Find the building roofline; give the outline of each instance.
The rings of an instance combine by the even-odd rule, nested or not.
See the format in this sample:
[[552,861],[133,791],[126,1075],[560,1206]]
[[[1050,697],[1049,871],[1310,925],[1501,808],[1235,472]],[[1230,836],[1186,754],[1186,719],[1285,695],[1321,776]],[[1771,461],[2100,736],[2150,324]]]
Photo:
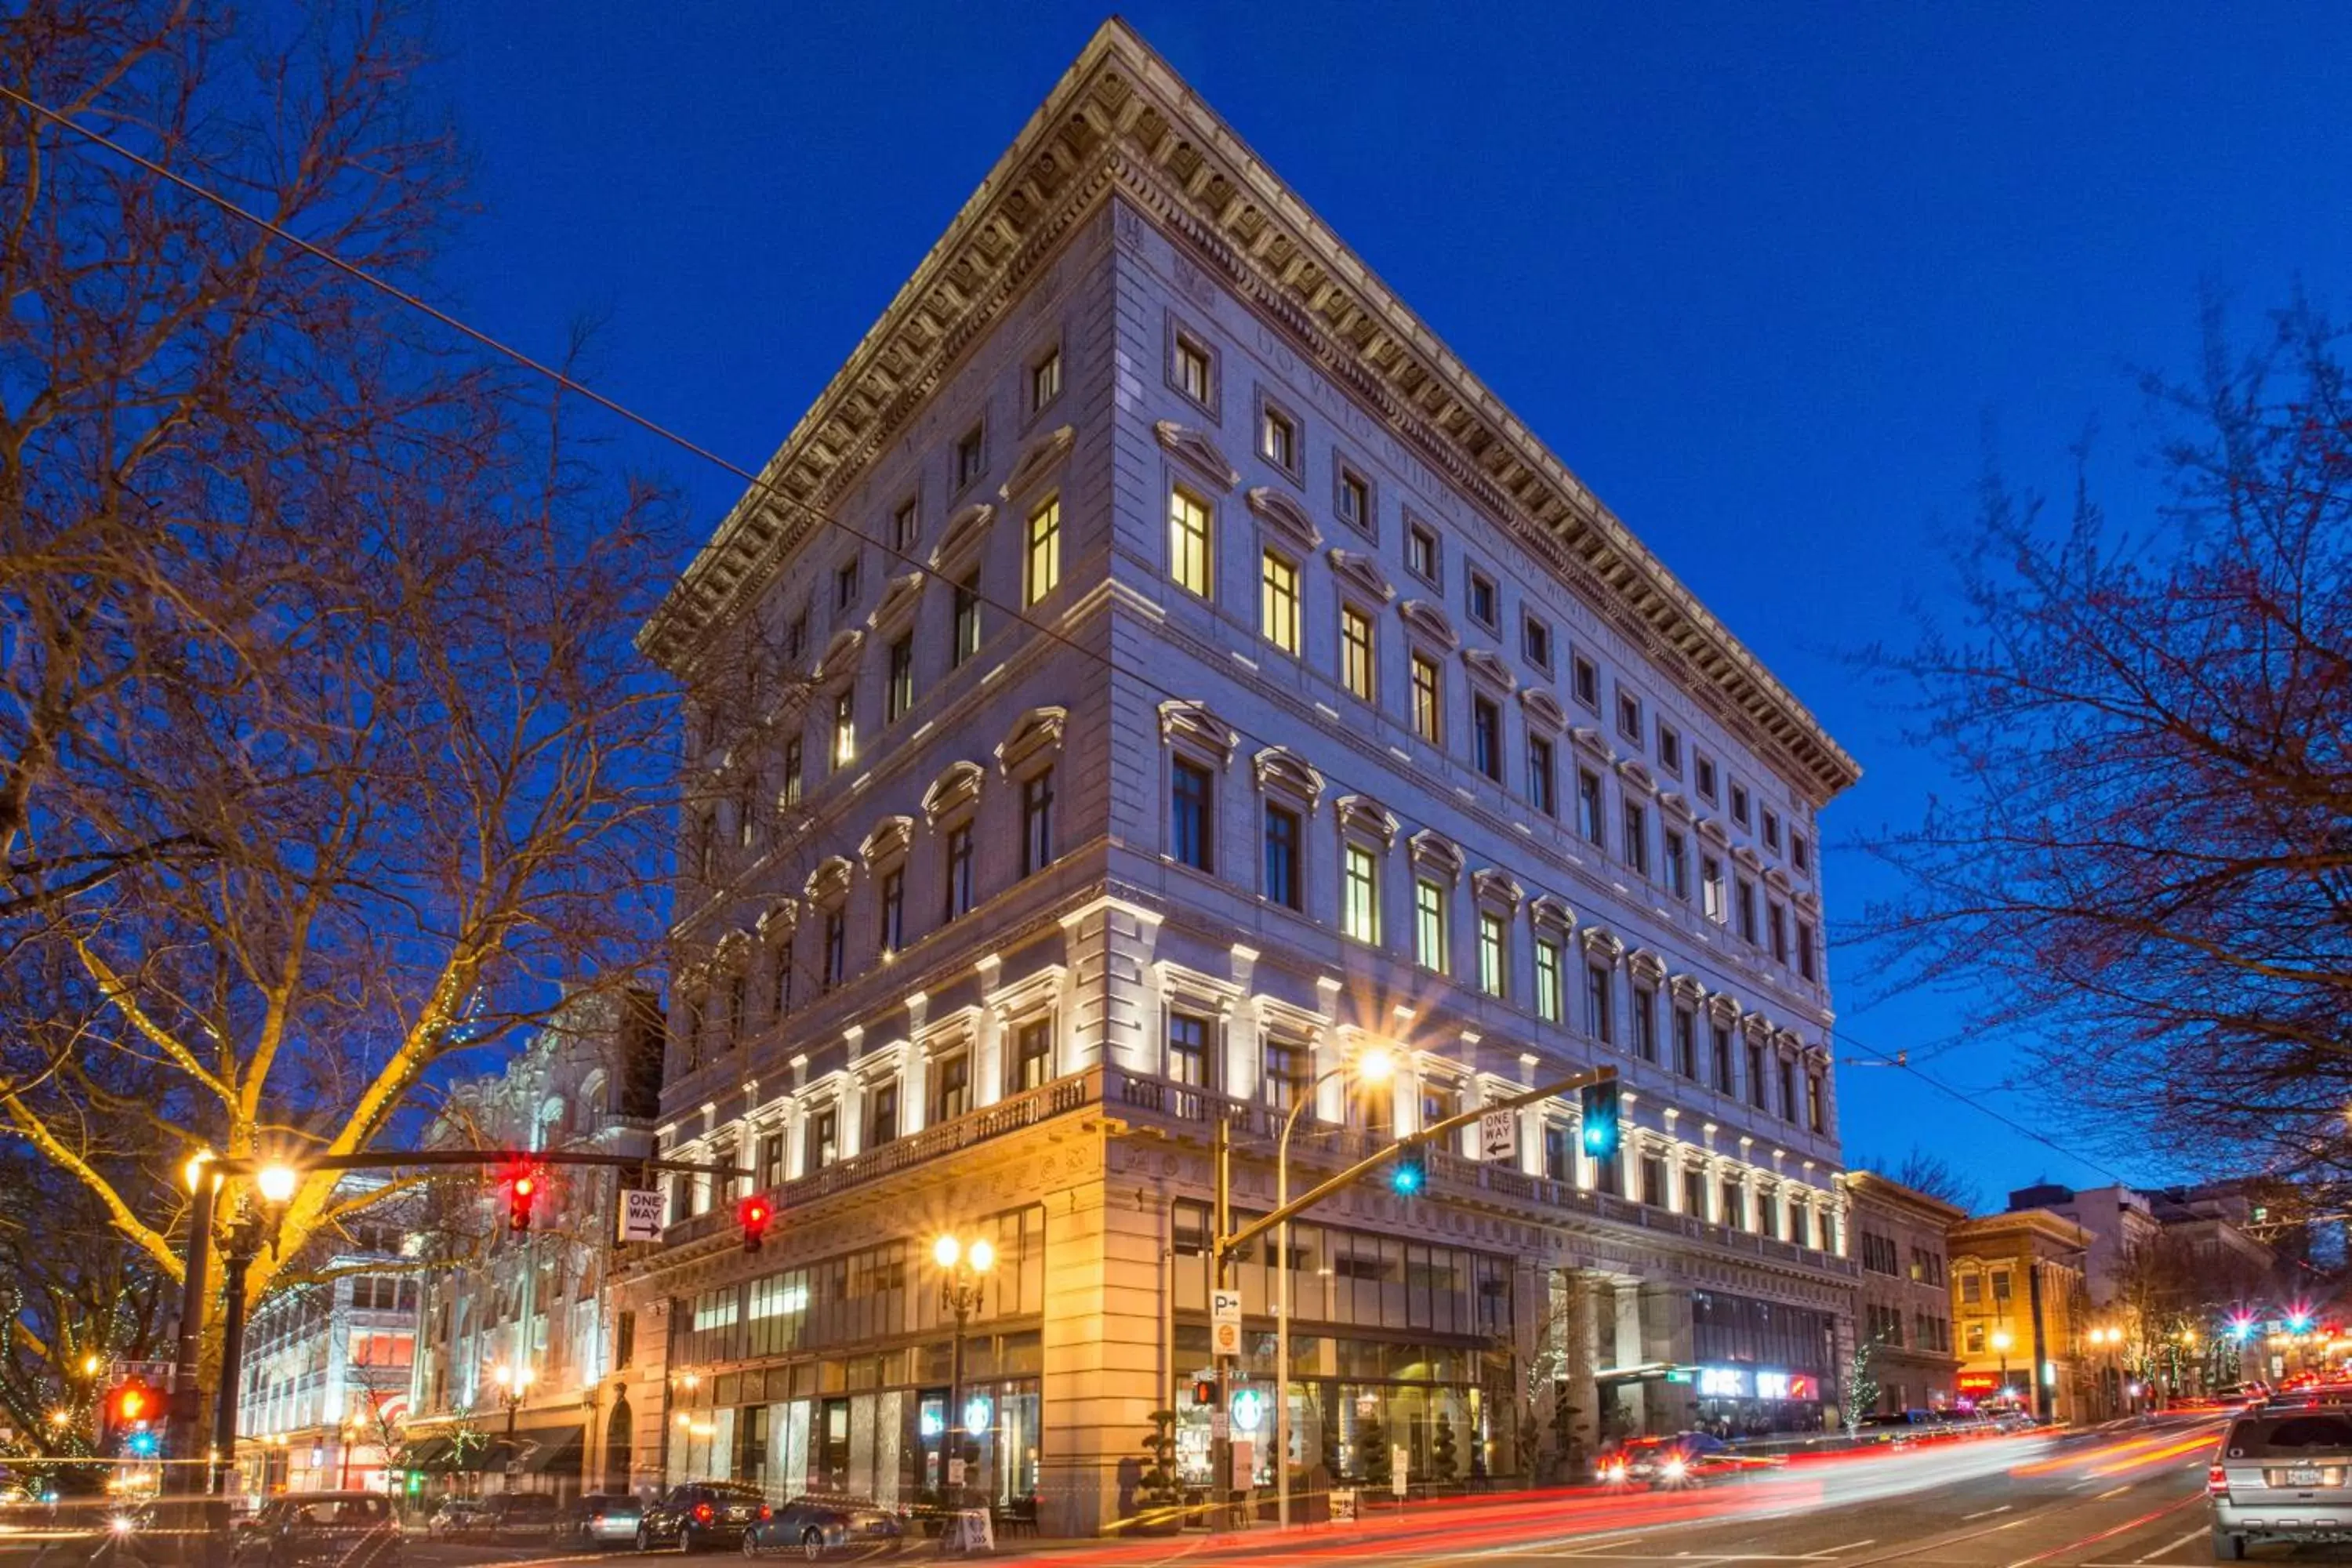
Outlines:
[[1092,38],[679,579],[640,634],[640,647],[670,669],[688,668],[708,628],[757,598],[782,559],[854,483],[1045,257],[1116,189],[1265,316],[1412,451],[1547,563],[1618,632],[1706,701],[1714,717],[1784,772],[1817,807],[1858,780],[1861,769],[1816,719],[1337,236],[1136,32],[1113,16]]
[[1933,1196],[1873,1171],[1853,1168],[1843,1174],[1850,1190],[1860,1195],[1865,1194],[1877,1201],[1914,1208],[1933,1218],[1940,1219],[1947,1229],[1969,1218],[1967,1208]]

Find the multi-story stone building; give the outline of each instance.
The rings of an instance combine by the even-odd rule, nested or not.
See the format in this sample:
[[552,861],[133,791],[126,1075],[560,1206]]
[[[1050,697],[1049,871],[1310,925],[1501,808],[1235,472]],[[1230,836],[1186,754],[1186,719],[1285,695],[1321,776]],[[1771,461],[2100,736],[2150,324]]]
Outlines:
[[2096,1358],[2085,1356],[2089,1305],[2084,1272],[2091,1235],[2078,1224],[2043,1209],[2029,1208],[1967,1219],[1948,1232],[1954,1321],[1963,1359],[1956,1379],[1959,1391],[1978,1403],[1997,1399],[2049,1418],[2070,1422],[2081,1416]]
[[[666,1238],[631,1286],[668,1360],[633,1391],[640,1445],[667,1444],[667,1471],[914,1497],[940,1484],[945,1429],[968,1430],[991,1496],[1039,1500],[1048,1531],[1088,1531],[1126,1507],[1153,1410],[1177,1411],[1181,1469],[1204,1483],[1210,1421],[1184,1390],[1207,1360],[1212,1128],[1233,1130],[1237,1205],[1271,1207],[1282,1126],[1297,1111],[1295,1182],[1468,1108],[1609,1062],[1628,1089],[1622,1155],[1586,1159],[1567,1102],[1524,1109],[1516,1158],[1481,1162],[1472,1137],[1433,1157],[1424,1194],[1354,1190],[1294,1229],[1290,1463],[1359,1474],[1402,1444],[1417,1474],[1526,1474],[1606,1427],[1822,1426],[1833,1405],[1851,1299],[1819,913],[1818,813],[1857,773],[1810,714],[1132,32],[1103,27],[676,587],[644,644],[683,674],[723,655],[755,664],[743,700],[690,721],[697,806],[684,825],[664,1152],[750,1166],[782,1216],[758,1256],[738,1247],[732,1183],[677,1182]],[[1240,1263],[1248,1399],[1234,1414],[1263,1483],[1273,1477],[1273,1248]],[[998,1260],[972,1328],[964,1398],[949,1399],[950,1333],[929,1244],[940,1232],[988,1236]],[[1377,1050],[1399,1067],[1381,1086],[1360,1070]]]
[[[529,1231],[512,1235],[502,1194],[490,1180],[454,1205],[437,1238],[459,1261],[426,1275],[405,1458],[441,1487],[470,1491],[485,1474],[512,1475],[511,1484],[569,1495],[583,1488],[622,1491],[658,1483],[657,1454],[639,1452],[625,1377],[635,1355],[635,1319],[614,1303],[611,1288],[618,1191],[632,1178],[625,1168],[552,1164],[539,1171]],[[651,1153],[665,1043],[663,1016],[651,993],[635,991],[572,996],[502,1070],[454,1086],[426,1139],[427,1146],[644,1157]],[[509,1449],[509,1405],[516,1440]]]
[[1854,1313],[1855,1331],[1868,1350],[1869,1373],[1878,1388],[1876,1408],[1885,1412],[1947,1407],[1953,1404],[1958,1363],[1952,1332],[1946,1233],[1968,1217],[1965,1210],[1878,1174],[1857,1169],[1842,1178],[1849,1199],[1850,1254],[1860,1268]]

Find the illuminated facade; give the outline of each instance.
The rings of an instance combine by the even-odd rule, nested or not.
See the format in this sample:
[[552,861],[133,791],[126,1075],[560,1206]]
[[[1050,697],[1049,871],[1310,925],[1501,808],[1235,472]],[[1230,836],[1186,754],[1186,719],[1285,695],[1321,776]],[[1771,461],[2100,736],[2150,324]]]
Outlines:
[[[1597,1430],[1673,1429],[1694,1419],[1703,1354],[1748,1377],[1740,1421],[1821,1426],[1833,1402],[1851,1299],[1820,927],[1816,814],[1856,773],[1803,708],[1415,321],[1131,32],[1103,28],[674,591],[644,640],[673,669],[751,647],[743,700],[691,719],[662,1149],[752,1171],[749,1184],[675,1180],[664,1240],[635,1263],[627,1298],[650,1344],[630,1397],[670,1479],[718,1475],[909,1500],[939,1491],[948,1428],[969,1425],[981,1490],[1077,1533],[1128,1510],[1151,1411],[1175,1410],[1181,1471],[1203,1482],[1208,1422],[1188,1391],[1206,1355],[1211,1129],[1233,1129],[1239,1206],[1270,1206],[1276,1139],[1297,1106],[1298,1180],[1438,1120],[1606,1060],[1627,1088],[1622,1155],[1586,1159],[1567,1103],[1526,1108],[1512,1158],[1482,1161],[1474,1136],[1433,1156],[1425,1194],[1352,1191],[1293,1232],[1293,1466],[1360,1476],[1400,1443],[1418,1474],[1512,1475],[1563,1465]],[[970,1334],[968,1396],[948,1410],[950,1336],[928,1243],[940,1232],[989,1237],[998,1259]],[[1272,1247],[1241,1263],[1247,1413],[1269,1406]],[[776,1196],[781,1218],[760,1254],[740,1249],[732,1211],[746,1184]],[[1375,1050],[1399,1069],[1376,1087],[1359,1069]]]

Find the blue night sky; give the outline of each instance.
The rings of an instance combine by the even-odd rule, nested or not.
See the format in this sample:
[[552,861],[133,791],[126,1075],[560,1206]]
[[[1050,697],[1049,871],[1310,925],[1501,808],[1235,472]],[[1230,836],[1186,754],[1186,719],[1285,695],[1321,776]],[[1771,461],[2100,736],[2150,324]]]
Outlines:
[[[2020,482],[2064,494],[2070,445],[2096,420],[2095,480],[2122,516],[2151,499],[2133,366],[2192,367],[2200,286],[2218,287],[2247,330],[2298,284],[2335,306],[2352,255],[2352,174],[2341,92],[2352,7],[1348,5],[1321,4],[1134,5],[1125,15],[1254,147],[1817,712],[1869,775],[1829,815],[1832,931],[1886,886],[1838,837],[1914,818],[1937,774],[1898,747],[1895,717],[1840,656],[1907,633],[1906,605],[1943,597],[1941,542],[1966,524],[1989,456]],[[608,316],[589,377],[600,389],[749,467],[769,456],[1103,18],[1087,5],[719,5],[577,3],[448,7],[442,86],[478,163],[478,212],[450,258],[453,303],[485,329],[551,359],[576,315]],[[2039,1175],[2084,1185],[2163,1167],[2053,1153],[1902,1071],[1840,1069],[1850,1156],[1933,1143],[1992,1200]],[[1955,1041],[1949,999],[1874,997],[1862,951],[1834,950],[1843,1028],[1870,1050],[1945,1047],[1930,1070],[1969,1098],[2032,1122],[2038,1096],[2000,1088],[2015,1068],[2005,1054]],[[740,486],[680,452],[635,445],[715,522]]]

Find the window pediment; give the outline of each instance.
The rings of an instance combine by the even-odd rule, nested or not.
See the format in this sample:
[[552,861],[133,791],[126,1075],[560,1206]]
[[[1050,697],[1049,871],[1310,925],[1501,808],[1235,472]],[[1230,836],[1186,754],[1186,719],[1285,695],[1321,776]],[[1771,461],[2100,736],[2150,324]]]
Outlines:
[[1001,771],[1008,774],[1037,753],[1060,749],[1068,711],[1061,706],[1044,706],[1029,710],[1017,719],[995,751]]
[[1654,792],[1655,788],[1654,779],[1644,763],[1637,758],[1628,756],[1619,760],[1615,764],[1616,771],[1630,786],[1645,794]]
[[1461,657],[1472,679],[1492,689],[1507,694],[1512,691],[1517,684],[1516,675],[1503,659],[1489,650],[1476,647],[1463,649]]
[[1449,884],[1459,879],[1465,863],[1463,853],[1459,847],[1433,829],[1425,828],[1411,836],[1409,845],[1412,860],[1415,869],[1442,875]]
[[1767,1016],[1759,1013],[1748,1012],[1739,1019],[1739,1028],[1748,1038],[1759,1044],[1769,1045],[1777,1031],[1776,1026]]
[[975,502],[961,508],[950,517],[929,560],[933,568],[943,568],[958,562],[961,557],[977,549],[985,538],[994,515],[994,507],[985,502]]
[[882,819],[860,845],[860,857],[870,870],[884,861],[902,858],[910,845],[914,825],[911,816],[896,815]]
[[1303,505],[1286,491],[1260,485],[1246,491],[1246,501],[1252,511],[1287,538],[1297,547],[1305,551],[1313,551],[1321,545],[1321,532]]
[[835,904],[846,895],[854,872],[854,866],[845,856],[834,855],[822,861],[810,874],[804,886],[804,894],[812,905],[821,907]]
[[1285,795],[1304,805],[1311,815],[1325,787],[1324,776],[1310,763],[1282,747],[1268,747],[1257,752],[1252,763],[1258,787],[1268,795]]
[[1767,866],[1763,874],[1764,880],[1768,887],[1785,895],[1792,893],[1794,885],[1785,871],[1778,866]]
[[1798,889],[1791,894],[1791,901],[1799,908],[1810,913],[1817,914],[1820,908],[1820,899],[1815,892],[1808,889]]
[[1638,979],[1654,985],[1662,984],[1666,977],[1666,967],[1663,959],[1654,952],[1645,949],[1636,949],[1626,957],[1628,970]]
[[1616,755],[1606,739],[1598,729],[1589,726],[1579,725],[1572,728],[1571,735],[1578,747],[1605,763],[1613,763]]
[[1450,619],[1442,609],[1423,599],[1404,600],[1399,606],[1399,614],[1409,626],[1439,645],[1445,652],[1452,653],[1461,647],[1461,638]]
[[1580,935],[1580,941],[1587,956],[1613,965],[1622,959],[1626,950],[1622,939],[1601,928],[1593,927],[1585,929]]
[[1159,705],[1162,740],[1171,742],[1188,742],[1199,749],[1215,752],[1222,765],[1228,764],[1240,738],[1237,733],[1215,717],[1204,704],[1188,700],[1171,699]]
[[1378,838],[1383,847],[1392,846],[1398,826],[1396,819],[1374,800],[1360,795],[1349,795],[1340,797],[1335,804],[1335,811],[1341,829]]
[[1706,1008],[1712,1018],[1727,1026],[1737,1026],[1742,1016],[1742,1008],[1737,1000],[1727,994],[1717,993],[1706,997]]
[[879,601],[866,622],[869,627],[877,630],[912,615],[920,599],[925,575],[922,572],[910,572],[889,580]]
[[745,966],[753,946],[751,935],[740,930],[733,930],[725,933],[717,943],[709,965],[711,970],[730,974],[741,971]]
[[1065,425],[1048,432],[1034,440],[1024,448],[999,492],[1000,499],[1009,502],[1013,497],[1034,486],[1067,457],[1075,443],[1074,426]]
[[1554,697],[1541,687],[1529,686],[1521,689],[1517,694],[1528,721],[1537,727],[1556,732],[1567,728],[1569,718]]
[[1337,575],[1360,591],[1375,597],[1384,605],[1394,600],[1396,590],[1370,558],[1362,552],[1335,547],[1328,553],[1329,562]]
[[1657,798],[1661,809],[1687,822],[1695,819],[1695,813],[1686,796],[1680,792],[1672,790],[1665,790],[1659,793]]
[[1751,870],[1760,873],[1764,868],[1764,861],[1749,845],[1740,844],[1732,848],[1732,857],[1736,861]]
[[1710,817],[1696,818],[1696,832],[1720,846],[1728,847],[1729,836],[1718,819]]
[[966,760],[960,760],[950,764],[929,787],[920,803],[927,822],[935,826],[950,816],[970,807],[978,800],[985,773],[981,764]]
[[828,680],[840,673],[843,667],[854,661],[864,639],[864,631],[854,627],[845,627],[835,634],[828,642],[813,674],[813,679],[819,681]]
[[1676,974],[1668,981],[1668,987],[1678,1001],[1695,1007],[1705,1002],[1706,994],[1701,983],[1690,974]]
[[1215,443],[1202,432],[1170,420],[1160,420],[1155,425],[1155,434],[1161,447],[1227,491],[1237,486],[1240,475]]
[[762,941],[776,941],[790,935],[796,927],[800,908],[795,900],[785,899],[779,901],[759,918],[757,930]]
[[1575,913],[1565,902],[1552,896],[1539,894],[1529,903],[1530,921],[1538,931],[1547,931],[1563,936],[1572,932],[1577,924]]
[[1474,894],[1478,902],[1510,913],[1516,912],[1524,896],[1524,889],[1518,882],[1501,870],[1492,868],[1480,869],[1472,876]]
[[1151,965],[1164,1000],[1220,1019],[1230,1017],[1243,995],[1243,988],[1229,979],[1221,979],[1167,960],[1160,960]]

